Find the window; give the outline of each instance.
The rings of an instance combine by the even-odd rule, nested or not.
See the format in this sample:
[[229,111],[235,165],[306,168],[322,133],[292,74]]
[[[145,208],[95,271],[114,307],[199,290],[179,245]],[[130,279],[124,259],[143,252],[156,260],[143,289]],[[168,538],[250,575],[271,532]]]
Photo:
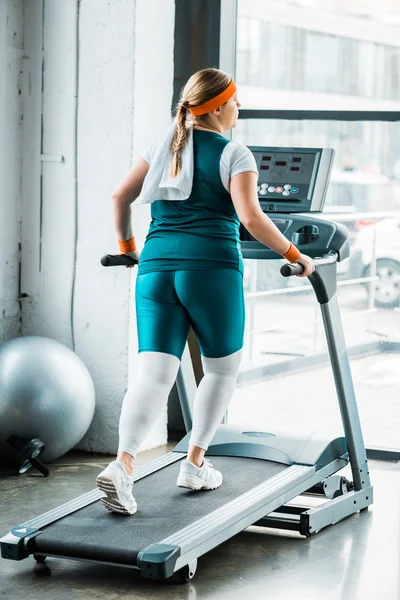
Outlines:
[[[336,153],[323,217],[343,222],[350,231],[351,258],[338,264],[338,296],[347,345],[352,351],[352,369],[366,445],[399,449],[400,408],[397,401],[400,372],[400,121],[388,122],[383,121],[240,119],[233,138],[248,145],[334,148]],[[286,110],[400,111],[400,10],[396,1],[384,0],[380,4],[334,0],[277,0],[266,3],[260,0],[238,0],[237,80],[243,109]],[[229,421],[244,424],[259,422],[270,428],[284,421],[289,428],[318,427],[324,419],[341,426],[330,367],[316,364],[327,348],[318,306],[308,282],[294,278],[284,281],[279,274],[279,265],[274,261],[246,261],[245,275],[247,318],[245,353],[239,386],[229,413]],[[362,356],[369,347],[371,356]]]

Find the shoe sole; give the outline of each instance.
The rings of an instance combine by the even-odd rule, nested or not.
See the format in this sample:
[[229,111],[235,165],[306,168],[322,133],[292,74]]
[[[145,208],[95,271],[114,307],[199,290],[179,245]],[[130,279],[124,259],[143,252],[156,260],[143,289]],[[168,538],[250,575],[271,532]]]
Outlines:
[[198,491],[203,490],[208,491],[216,489],[221,486],[222,482],[215,484],[216,483],[202,484],[197,480],[193,479],[183,476],[179,476],[177,482],[177,487],[194,490],[194,491]]
[[116,512],[127,515],[134,515],[137,511],[137,506],[132,510],[128,510],[121,502],[118,497],[118,493],[115,484],[109,479],[104,479],[99,476],[96,480],[97,487],[107,495],[100,498],[103,505],[106,509],[112,512]]

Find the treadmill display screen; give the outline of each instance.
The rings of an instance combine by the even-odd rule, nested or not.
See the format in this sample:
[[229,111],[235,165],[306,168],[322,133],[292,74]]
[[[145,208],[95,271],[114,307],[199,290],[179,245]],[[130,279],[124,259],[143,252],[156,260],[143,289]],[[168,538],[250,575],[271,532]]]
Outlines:
[[[311,205],[321,205],[324,200],[313,202],[319,170],[321,171],[320,176],[324,179],[326,184],[329,178],[330,168],[333,157],[333,150],[306,148],[250,147],[255,158],[259,174],[257,186],[258,198],[265,212],[301,212],[315,210],[322,210],[322,208],[315,208]],[[316,192],[320,195],[321,184]],[[322,162],[324,168],[320,169],[320,167]],[[327,185],[323,185],[324,190]]]
[[286,153],[278,152],[265,155],[261,152],[257,152],[255,156],[259,173],[259,176],[257,189],[260,199],[265,198],[278,199],[283,202],[287,201],[292,202],[300,199],[310,198],[315,177],[315,167],[318,163],[319,155],[316,153],[312,154]]

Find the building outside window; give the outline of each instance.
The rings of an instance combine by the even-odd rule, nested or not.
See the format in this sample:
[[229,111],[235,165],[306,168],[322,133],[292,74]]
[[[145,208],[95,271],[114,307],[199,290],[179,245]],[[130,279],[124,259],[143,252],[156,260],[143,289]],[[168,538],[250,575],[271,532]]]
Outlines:
[[[240,119],[233,135],[235,139],[248,145],[335,148],[335,159],[324,212],[327,218],[344,222],[351,232],[352,257],[338,266],[339,287],[338,294],[347,343],[352,353],[352,366],[367,445],[400,448],[396,433],[400,427],[400,411],[397,401],[400,384],[400,354],[381,350],[400,346],[400,121],[389,121],[379,120]],[[238,0],[236,74],[242,109],[337,111],[381,111],[400,112],[400,8],[397,2],[388,0],[378,3],[369,1],[315,0]],[[304,413],[321,415],[320,395],[330,377],[329,369],[324,367],[295,374],[290,367],[297,359],[314,357],[326,351],[323,329],[311,289],[301,279],[282,280],[276,262],[246,261],[247,321],[246,353],[242,369],[242,387],[238,390],[230,411],[230,421],[259,418],[279,421],[282,416],[294,428],[304,422]],[[339,423],[332,382],[328,413]],[[265,373],[264,381],[251,384],[251,373],[260,373],[260,365]],[[280,377],[285,379],[284,385],[268,375],[280,369],[275,365],[281,365]],[[297,386],[303,390],[301,401],[293,392]],[[267,293],[252,298],[254,291]]]

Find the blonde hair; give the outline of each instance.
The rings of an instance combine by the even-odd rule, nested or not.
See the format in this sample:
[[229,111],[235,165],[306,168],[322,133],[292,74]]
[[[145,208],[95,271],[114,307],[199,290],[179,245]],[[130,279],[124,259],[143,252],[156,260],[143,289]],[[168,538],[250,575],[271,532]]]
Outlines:
[[[181,152],[187,142],[188,136],[188,129],[186,123],[189,109],[202,104],[210,100],[224,91],[229,85],[231,78],[224,72],[214,68],[207,68],[194,73],[189,79],[183,89],[177,106],[176,115],[176,123],[171,145],[171,149],[173,153],[173,157],[171,161],[170,174],[171,177],[176,177],[179,173],[181,169]],[[206,114],[195,118],[204,119],[208,115]]]

